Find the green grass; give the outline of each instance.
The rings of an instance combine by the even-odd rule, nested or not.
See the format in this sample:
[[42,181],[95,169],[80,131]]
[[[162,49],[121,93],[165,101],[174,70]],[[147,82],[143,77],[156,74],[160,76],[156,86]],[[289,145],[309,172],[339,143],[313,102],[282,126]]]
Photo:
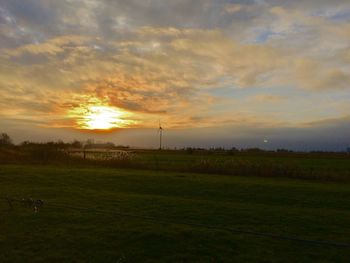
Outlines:
[[187,154],[181,151],[149,151],[147,152],[137,152],[135,162],[140,163],[145,167],[157,170],[182,171],[205,173],[217,173],[233,175],[250,175],[266,177],[292,177],[316,180],[350,182],[350,156],[347,154],[334,154],[330,153],[322,154],[300,153],[236,153],[232,155],[226,154],[203,154],[199,153],[193,154]]
[[38,145],[28,146],[0,147],[0,164],[18,164],[22,165],[27,164],[73,166],[93,166],[162,171],[185,172],[208,174],[222,174],[238,176],[247,176],[293,178],[323,181],[345,182],[350,183],[350,155],[345,153],[301,153],[279,152],[251,152],[243,151],[239,152],[225,151],[211,151],[197,150],[193,151],[173,150],[132,150],[131,153],[125,152],[118,155],[109,153],[102,149],[98,152],[95,151],[86,153],[86,158],[83,158],[82,152],[77,157],[77,152],[72,152],[63,148],[56,148],[49,145]]
[[350,243],[350,184],[301,180],[282,178],[265,178],[181,173],[161,171],[124,170],[99,168],[69,168],[49,166],[16,166],[0,166],[0,194],[15,197],[30,197],[44,199],[46,204],[38,214],[17,204],[12,212],[4,212],[7,207],[5,202],[0,202],[0,262],[349,262],[350,249],[307,244],[284,240],[280,240],[177,224],[161,224],[144,220],[116,216],[111,213],[94,213],[54,207],[49,204],[62,204],[156,217],[162,219],[167,219],[230,227],[239,229],[295,236],[308,239],[337,241]]

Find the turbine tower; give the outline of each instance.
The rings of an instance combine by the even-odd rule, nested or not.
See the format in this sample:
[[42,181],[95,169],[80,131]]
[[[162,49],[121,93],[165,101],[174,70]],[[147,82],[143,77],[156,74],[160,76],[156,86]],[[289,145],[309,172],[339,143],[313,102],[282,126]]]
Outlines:
[[158,128],[159,136],[159,150],[162,150],[162,139],[163,129],[161,125],[161,123],[159,120],[159,130]]

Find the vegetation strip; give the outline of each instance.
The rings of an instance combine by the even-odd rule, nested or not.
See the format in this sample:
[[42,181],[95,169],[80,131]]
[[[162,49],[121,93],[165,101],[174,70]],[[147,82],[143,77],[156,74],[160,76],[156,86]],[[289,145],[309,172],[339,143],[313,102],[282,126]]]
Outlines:
[[[252,230],[245,230],[235,229],[230,227],[210,225],[206,224],[197,223],[167,219],[162,219],[150,216],[146,216],[126,213],[114,211],[110,211],[92,208],[80,207],[68,205],[61,204],[49,203],[49,206],[57,208],[74,210],[82,212],[94,212],[100,214],[108,215],[112,215],[120,217],[126,217],[138,219],[142,219],[150,221],[161,224],[188,225],[187,226],[203,228],[215,230],[227,231],[240,234],[252,235],[256,236],[265,237],[276,239],[293,241],[313,245],[320,245],[336,247],[341,248],[350,248],[350,243],[346,243],[329,240],[317,240],[305,239],[295,236],[282,235],[271,233],[251,231]],[[13,209],[11,202],[17,202],[23,204],[22,202],[30,199],[19,199],[7,197],[1,197],[1,199],[6,200]],[[35,201],[42,201],[40,200],[33,200],[33,204],[35,204]],[[44,204],[47,206],[47,203]]]

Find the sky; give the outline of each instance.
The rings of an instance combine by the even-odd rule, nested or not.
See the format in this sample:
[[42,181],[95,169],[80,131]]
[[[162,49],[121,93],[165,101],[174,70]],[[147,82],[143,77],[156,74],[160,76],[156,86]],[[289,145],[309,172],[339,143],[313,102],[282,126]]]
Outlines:
[[84,140],[90,138],[138,147],[158,147],[158,126],[160,121],[164,131],[164,147],[257,147],[269,149],[286,148],[297,150],[345,150],[350,144],[350,0],[154,0],[0,0],[0,131],[8,133],[15,141]]

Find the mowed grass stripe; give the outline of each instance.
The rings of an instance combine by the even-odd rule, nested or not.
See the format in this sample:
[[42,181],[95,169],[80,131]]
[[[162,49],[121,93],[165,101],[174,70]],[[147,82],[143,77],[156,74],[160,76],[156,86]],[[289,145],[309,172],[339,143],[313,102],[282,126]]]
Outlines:
[[[62,242],[65,237],[76,241],[86,239],[81,246],[85,249],[90,246],[99,248],[99,252],[89,252],[90,256],[104,259],[118,255],[120,251],[112,252],[110,242],[116,243],[123,252],[134,250],[135,257],[126,256],[130,262],[137,262],[146,257],[154,260],[148,262],[157,262],[157,255],[161,254],[162,259],[174,262],[165,252],[174,253],[174,258],[202,259],[204,263],[209,259],[220,259],[225,262],[230,262],[231,258],[251,260],[258,259],[265,253],[271,261],[286,255],[292,258],[304,253],[302,257],[308,263],[311,257],[331,262],[343,262],[348,252],[337,252],[331,249],[308,248],[285,241],[277,242],[230,234],[219,231],[198,229],[187,226],[162,226],[141,220],[117,218],[105,215],[50,208],[50,201],[75,206],[123,212],[174,220],[187,220],[204,224],[234,227],[272,233],[294,235],[319,240],[333,240],[341,242],[349,242],[350,233],[349,228],[350,216],[348,203],[350,192],[348,185],[332,183],[324,183],[285,179],[269,178],[239,177],[122,170],[92,168],[88,169],[50,167],[0,166],[1,193],[13,194],[17,197],[35,197],[47,200],[48,204],[39,214],[35,215],[30,211],[17,209],[11,214],[7,213],[1,223],[0,235],[5,237],[0,252],[5,253],[6,249],[13,249],[5,242],[18,242],[27,246],[40,240],[53,241],[52,234],[62,241],[57,249],[69,253],[79,248],[70,248]],[[44,232],[22,236],[34,227],[45,228]],[[98,236],[97,241],[89,237],[84,231],[89,231],[91,235]],[[101,249],[99,242],[104,243],[107,249]],[[258,251],[253,255],[249,252],[250,248]],[[186,247],[173,243],[184,242]],[[50,258],[61,258],[55,253]],[[74,236],[66,229],[73,229]],[[26,249],[20,253],[29,254]],[[149,245],[153,241],[157,245]],[[84,255],[79,256],[84,259]]]

